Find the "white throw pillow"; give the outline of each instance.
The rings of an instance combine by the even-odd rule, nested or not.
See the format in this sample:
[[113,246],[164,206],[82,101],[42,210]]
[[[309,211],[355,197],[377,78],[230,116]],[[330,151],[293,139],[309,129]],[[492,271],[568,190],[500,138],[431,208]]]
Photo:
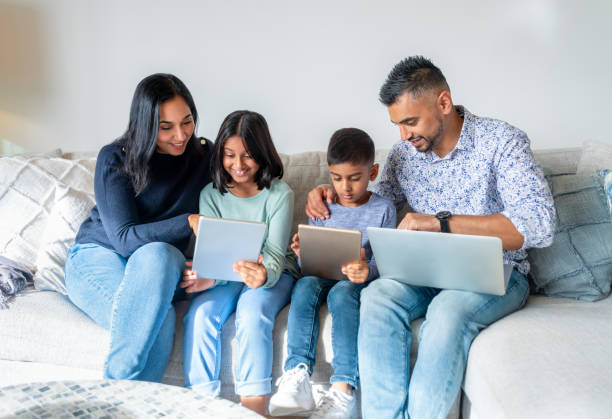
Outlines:
[[612,145],[593,141],[585,141],[583,145],[583,151],[577,166],[576,174],[581,175],[596,175],[597,170],[612,168]]
[[86,193],[63,185],[58,185],[55,190],[55,202],[49,215],[45,230],[42,235],[41,245],[36,261],[37,270],[34,276],[34,285],[36,289],[56,291],[67,295],[64,278],[64,266],[68,249],[73,245],[76,234],[81,224],[88,216],[95,202],[94,195],[90,193]]
[[57,157],[27,156],[0,157],[0,254],[20,263],[35,272],[35,261],[40,244],[41,237],[54,202],[54,193],[56,185],[65,184],[85,193],[93,193],[93,174],[95,167],[95,159],[70,160]]

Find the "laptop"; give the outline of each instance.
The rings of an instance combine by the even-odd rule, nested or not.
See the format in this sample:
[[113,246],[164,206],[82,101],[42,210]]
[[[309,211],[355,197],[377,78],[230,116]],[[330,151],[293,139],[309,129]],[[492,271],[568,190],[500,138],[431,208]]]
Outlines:
[[242,260],[257,262],[262,246],[267,226],[265,222],[254,222],[201,216],[199,223],[194,252],[192,269],[196,271],[198,277],[205,278],[243,282],[242,278],[233,271],[233,263]]
[[322,278],[338,280],[348,279],[341,271],[342,265],[351,262],[360,260],[361,254],[361,232],[357,230],[335,228],[315,226],[300,224],[298,227],[298,231],[300,243],[301,268],[302,274],[306,276],[313,275]]
[[503,260],[501,239],[494,237],[404,230],[368,227],[367,232],[379,272],[381,277],[393,279],[411,285],[460,290],[497,295],[504,295],[512,269],[512,265],[504,265]]

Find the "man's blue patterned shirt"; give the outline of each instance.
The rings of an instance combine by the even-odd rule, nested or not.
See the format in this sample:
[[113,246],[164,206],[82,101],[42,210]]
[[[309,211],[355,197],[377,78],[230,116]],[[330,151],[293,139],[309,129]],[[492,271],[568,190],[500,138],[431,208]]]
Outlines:
[[504,251],[504,262],[514,265],[520,272],[527,274],[529,270],[526,248],[550,246],[553,238],[555,213],[552,196],[540,166],[534,159],[527,134],[503,121],[473,115],[460,105],[457,109],[464,119],[460,136],[455,148],[442,159],[432,151],[419,152],[408,141],[396,143],[391,150],[379,181],[372,189],[376,193],[393,201],[399,211],[406,202],[417,213],[434,214],[445,209],[456,215],[487,215],[500,213],[507,217],[524,237],[522,249]]

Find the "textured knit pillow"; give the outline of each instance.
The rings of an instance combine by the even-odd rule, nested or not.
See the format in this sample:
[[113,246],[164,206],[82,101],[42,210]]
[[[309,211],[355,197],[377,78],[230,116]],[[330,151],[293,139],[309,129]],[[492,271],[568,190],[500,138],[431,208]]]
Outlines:
[[579,175],[595,175],[598,170],[612,167],[612,145],[593,141],[585,141],[584,144],[582,153],[579,161],[578,161],[576,173]]
[[67,295],[64,276],[64,267],[68,249],[73,245],[76,234],[81,224],[88,216],[95,202],[94,196],[59,184],[55,191],[55,202],[49,215],[45,230],[42,235],[41,245],[36,260],[37,271],[34,276],[34,285],[36,289],[56,291]]
[[572,298],[588,301],[594,301],[604,298],[609,294],[612,277],[612,226],[607,201],[599,177],[593,176],[569,175],[547,175],[555,203],[557,222],[554,241],[550,247],[530,250],[531,275],[537,292],[551,296]]
[[54,193],[56,185],[65,184],[86,193],[93,193],[93,173],[95,166],[95,159],[70,160],[56,157],[11,156],[0,158],[0,254],[20,263],[35,272],[35,261],[40,243],[40,239],[46,224],[48,216],[54,203]]

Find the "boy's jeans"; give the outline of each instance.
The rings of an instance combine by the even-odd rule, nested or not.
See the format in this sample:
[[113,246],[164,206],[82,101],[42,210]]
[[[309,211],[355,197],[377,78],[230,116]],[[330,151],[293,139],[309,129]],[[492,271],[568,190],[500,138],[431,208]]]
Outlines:
[[273,287],[252,289],[243,283],[231,281],[195,295],[184,318],[185,330],[183,354],[186,386],[196,391],[213,396],[218,396],[221,392],[219,377],[221,366],[221,351],[230,349],[221,347],[222,328],[230,315],[236,310],[235,323],[236,329],[237,353],[234,359],[235,393],[241,396],[260,396],[270,393],[272,388],[273,334],[274,321],[279,311],[288,304],[295,279],[290,274],[283,272],[278,281]]
[[95,244],[76,244],[68,252],[65,270],[66,286],[70,300],[82,310],[99,325],[110,331],[110,350],[104,366],[104,377],[111,379],[133,379],[147,381],[161,381],[172,349],[175,327],[175,312],[171,303],[185,263],[184,255],[172,245],[160,242],[154,242],[141,246],[127,260],[114,251]]
[[[411,286],[389,279],[378,279],[362,292],[361,323],[359,334],[359,363],[362,380],[362,412],[364,418],[446,418],[449,411],[460,389],[471,343],[482,329],[504,316],[522,307],[528,298],[529,288],[527,277],[514,269],[504,296],[498,296],[468,292]],[[420,328],[418,353],[412,376],[410,378],[410,349],[412,337],[410,322],[425,315],[426,319]]]
[[332,317],[332,346],[334,355],[332,365],[334,372],[330,379],[331,383],[339,381],[347,383],[357,389],[359,383],[357,341],[359,322],[359,312],[360,292],[367,284],[356,284],[346,280],[339,281],[320,278],[313,276],[307,276],[298,280],[293,290],[288,321],[288,357],[284,366],[285,371],[295,368],[299,363],[305,363],[308,367],[308,371],[311,375],[315,361],[317,341],[319,332],[319,307],[327,296],[328,309]]

